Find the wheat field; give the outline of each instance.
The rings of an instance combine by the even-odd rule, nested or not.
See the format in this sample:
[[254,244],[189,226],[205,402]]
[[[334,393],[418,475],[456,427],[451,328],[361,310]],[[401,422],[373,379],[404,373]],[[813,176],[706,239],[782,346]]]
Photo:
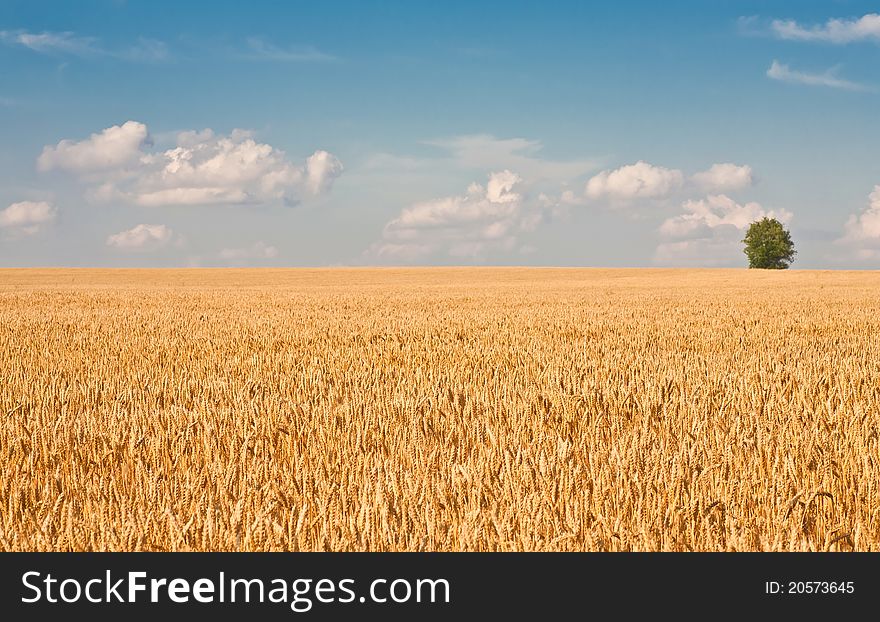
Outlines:
[[878,550],[880,538],[880,272],[433,268],[427,269],[159,270],[0,270],[0,548],[7,550],[677,550]]

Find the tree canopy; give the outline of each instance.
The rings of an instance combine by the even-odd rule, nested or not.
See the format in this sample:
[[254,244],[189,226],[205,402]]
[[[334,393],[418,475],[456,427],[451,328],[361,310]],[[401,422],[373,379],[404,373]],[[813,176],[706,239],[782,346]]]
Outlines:
[[748,258],[750,268],[767,269],[786,269],[794,260],[796,253],[790,233],[784,227],[782,223],[773,218],[764,217],[763,219],[751,223],[743,240],[745,247],[744,252]]

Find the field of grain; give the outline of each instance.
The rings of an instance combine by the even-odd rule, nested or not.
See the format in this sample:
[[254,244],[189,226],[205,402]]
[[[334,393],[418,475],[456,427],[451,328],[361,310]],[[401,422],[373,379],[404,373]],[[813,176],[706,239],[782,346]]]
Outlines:
[[0,270],[0,549],[15,550],[878,550],[880,544],[880,273],[720,270],[432,269],[198,270]]

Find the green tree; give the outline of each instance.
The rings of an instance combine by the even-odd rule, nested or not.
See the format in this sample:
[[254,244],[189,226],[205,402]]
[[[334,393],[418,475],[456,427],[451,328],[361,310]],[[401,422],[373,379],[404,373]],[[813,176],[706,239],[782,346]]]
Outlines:
[[771,218],[765,217],[762,219],[751,223],[743,240],[745,247],[744,252],[747,256],[749,261],[749,268],[768,269],[786,269],[794,260],[796,253],[790,234],[778,220]]

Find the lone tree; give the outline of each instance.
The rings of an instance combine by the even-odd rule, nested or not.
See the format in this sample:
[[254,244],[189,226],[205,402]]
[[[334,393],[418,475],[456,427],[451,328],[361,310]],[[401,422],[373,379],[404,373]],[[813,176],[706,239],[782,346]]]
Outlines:
[[745,244],[744,252],[747,256],[749,261],[749,268],[768,269],[787,269],[794,260],[796,253],[790,234],[779,221],[773,218],[764,217],[763,219],[751,223],[743,240]]

